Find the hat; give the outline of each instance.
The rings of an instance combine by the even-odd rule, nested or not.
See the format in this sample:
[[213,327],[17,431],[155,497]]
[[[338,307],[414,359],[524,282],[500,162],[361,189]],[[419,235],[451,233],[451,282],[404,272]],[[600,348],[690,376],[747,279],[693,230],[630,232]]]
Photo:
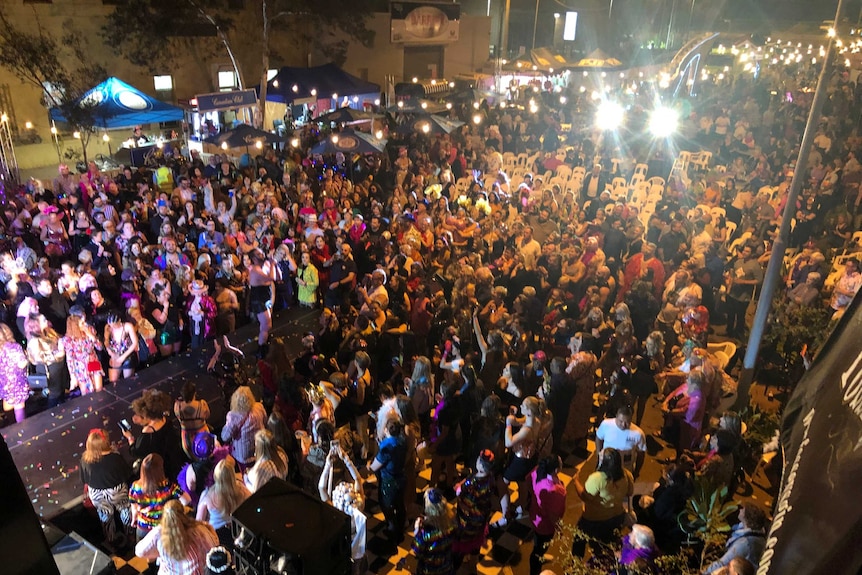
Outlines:
[[206,571],[207,575],[229,575],[235,573],[231,564],[232,560],[230,552],[222,546],[212,548],[207,554],[206,559]]
[[195,295],[201,295],[206,294],[207,288],[203,281],[199,280],[195,280],[189,284],[189,288],[190,292]]
[[201,431],[195,435],[192,452],[195,457],[199,459],[206,459],[212,456],[215,446],[215,436],[209,432]]

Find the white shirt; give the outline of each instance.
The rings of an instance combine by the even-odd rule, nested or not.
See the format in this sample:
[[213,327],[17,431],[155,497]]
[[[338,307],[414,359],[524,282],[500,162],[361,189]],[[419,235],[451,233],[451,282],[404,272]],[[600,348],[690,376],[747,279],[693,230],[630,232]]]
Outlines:
[[623,430],[617,427],[615,419],[604,419],[599,426],[595,438],[603,440],[603,448],[610,447],[622,451],[637,451],[646,452],[646,438],[644,433],[639,427],[634,424],[630,425],[629,429]]
[[523,243],[523,238],[518,245],[520,252],[523,257],[525,270],[534,270],[538,259],[541,255],[541,246],[535,239],[531,239],[528,243]]

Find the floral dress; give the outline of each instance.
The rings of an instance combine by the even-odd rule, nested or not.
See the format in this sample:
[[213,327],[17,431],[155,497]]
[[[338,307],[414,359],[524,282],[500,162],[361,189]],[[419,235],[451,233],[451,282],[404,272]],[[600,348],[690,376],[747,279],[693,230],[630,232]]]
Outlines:
[[29,396],[29,386],[25,371],[26,367],[23,368],[19,365],[25,365],[28,361],[21,345],[16,342],[6,342],[0,349],[0,399],[11,405],[20,405],[25,403]]
[[96,371],[89,371],[89,367],[91,363],[95,366],[98,362],[98,358],[96,354],[96,349],[102,350],[102,346],[99,342],[86,338],[74,338],[67,336],[63,336],[62,341],[66,351],[66,360],[70,375],[80,388],[82,393],[91,393],[94,389],[94,385],[93,376],[96,372],[101,373],[101,368]]

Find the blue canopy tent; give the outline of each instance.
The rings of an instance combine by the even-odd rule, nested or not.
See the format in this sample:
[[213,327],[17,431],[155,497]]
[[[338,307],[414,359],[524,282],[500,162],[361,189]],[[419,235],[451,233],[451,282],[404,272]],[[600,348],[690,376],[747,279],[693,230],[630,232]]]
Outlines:
[[[108,129],[127,128],[142,124],[183,120],[184,112],[181,108],[159,101],[114,77],[110,77],[103,82],[90,90],[78,99],[77,105],[84,107],[91,107],[98,127]],[[49,115],[54,122],[66,123],[67,121],[60,109],[52,108]]]
[[[380,86],[361,79],[346,72],[332,63],[309,68],[282,67],[278,72],[267,84],[267,101],[282,103],[289,105],[302,100],[325,99],[337,94],[339,99],[345,96],[355,96],[373,100],[380,97]],[[357,98],[357,102],[350,101],[351,108],[356,104],[361,104],[363,98]]]

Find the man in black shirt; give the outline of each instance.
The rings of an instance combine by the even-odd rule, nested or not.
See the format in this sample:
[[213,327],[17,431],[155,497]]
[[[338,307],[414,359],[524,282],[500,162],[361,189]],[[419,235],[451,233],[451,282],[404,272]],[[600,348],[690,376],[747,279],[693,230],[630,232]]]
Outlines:
[[349,298],[351,287],[356,279],[357,269],[356,264],[352,257],[350,245],[345,242],[341,246],[338,252],[331,260],[330,269],[330,283],[324,297],[326,307],[331,308],[337,308],[349,305]]

